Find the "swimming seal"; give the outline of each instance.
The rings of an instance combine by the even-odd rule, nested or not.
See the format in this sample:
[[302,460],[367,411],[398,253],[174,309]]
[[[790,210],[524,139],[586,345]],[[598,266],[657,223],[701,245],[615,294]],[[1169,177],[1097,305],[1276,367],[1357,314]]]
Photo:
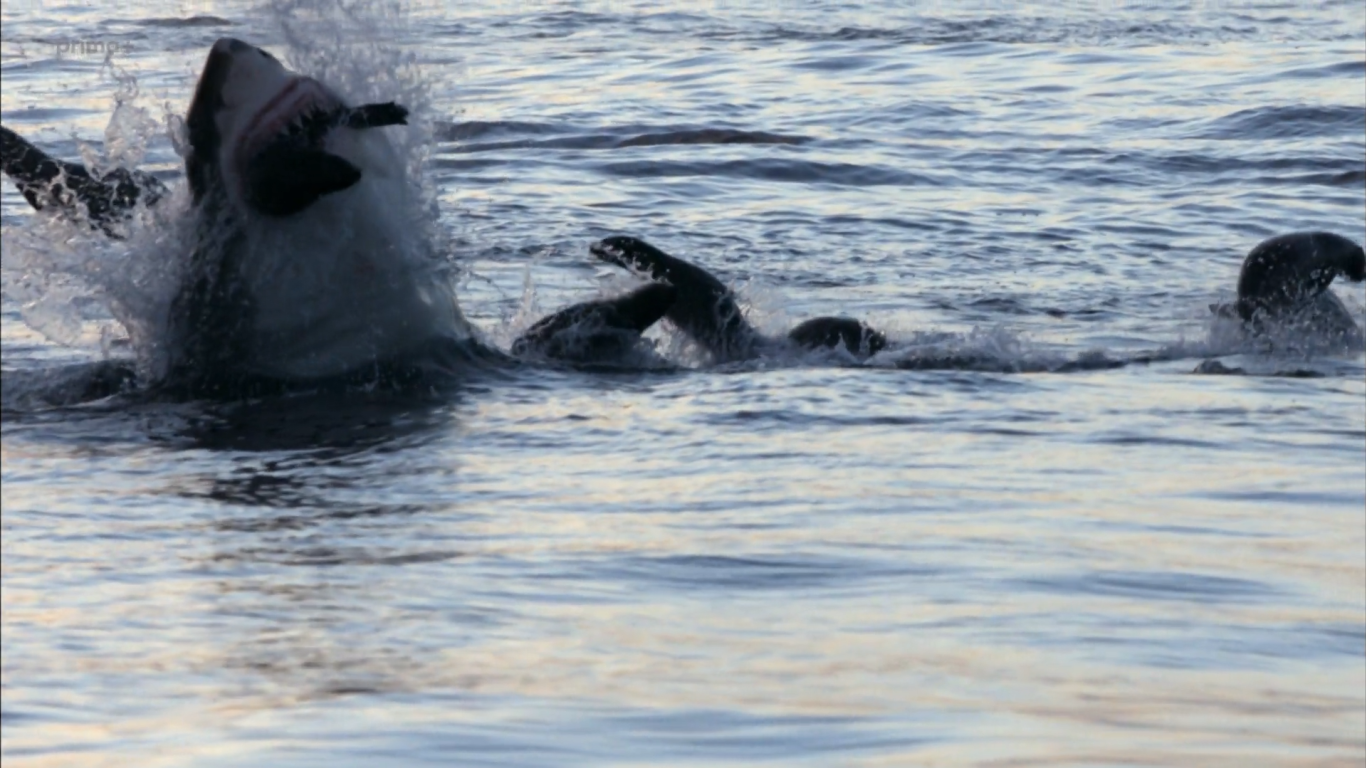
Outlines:
[[886,346],[886,337],[863,322],[848,317],[820,317],[805,321],[790,331],[785,340],[774,340],[759,333],[745,318],[734,295],[721,281],[701,267],[677,258],[638,238],[627,236],[613,236],[592,244],[589,251],[601,259],[675,288],[677,292],[664,314],[678,329],[709,353],[714,362],[723,363],[753,358],[785,342],[807,349],[842,347],[859,359],[870,357]]
[[1297,232],[1269,238],[1255,246],[1244,260],[1237,285],[1238,299],[1234,304],[1213,305],[1212,309],[1221,316],[1238,317],[1254,332],[1263,331],[1270,325],[1292,323],[1327,333],[1359,334],[1360,330],[1346,308],[1327,288],[1339,275],[1355,282],[1366,280],[1366,249],[1348,238],[1328,232]]

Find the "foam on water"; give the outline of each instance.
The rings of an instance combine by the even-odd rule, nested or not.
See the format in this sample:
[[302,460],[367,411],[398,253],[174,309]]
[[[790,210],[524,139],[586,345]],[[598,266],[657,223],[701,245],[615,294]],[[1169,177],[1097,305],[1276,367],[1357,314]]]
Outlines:
[[430,90],[416,55],[406,44],[413,33],[413,22],[404,3],[380,0],[341,4],[303,0],[273,0],[263,8],[270,25],[286,46],[283,60],[290,69],[313,76],[336,90],[349,105],[395,101],[409,109],[408,125],[388,128],[388,134],[405,163],[405,176],[418,192],[423,203],[413,222],[444,246],[445,233],[437,227],[436,192],[424,173],[433,142],[435,113]]

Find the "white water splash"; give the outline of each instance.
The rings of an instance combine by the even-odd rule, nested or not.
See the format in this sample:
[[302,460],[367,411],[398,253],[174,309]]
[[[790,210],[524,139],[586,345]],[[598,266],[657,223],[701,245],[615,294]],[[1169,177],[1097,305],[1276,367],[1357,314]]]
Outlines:
[[[111,339],[127,337],[142,376],[157,379],[166,369],[169,308],[180,284],[193,242],[188,188],[182,178],[171,183],[171,194],[152,210],[140,206],[120,228],[123,239],[111,239],[82,221],[69,221],[40,212],[4,230],[2,283],[5,298],[18,304],[23,321],[52,341],[97,357],[108,356]],[[414,54],[402,44],[409,36],[408,16],[403,4],[385,1],[343,3],[280,0],[255,10],[287,45],[282,57],[292,69],[324,80],[353,104],[394,101],[410,109],[409,126],[385,128],[404,166],[396,172],[409,193],[385,201],[404,222],[421,252],[403,255],[448,275],[452,270],[450,239],[439,223],[434,189],[424,182],[423,172],[431,141],[430,99]],[[144,160],[149,143],[164,135],[182,158],[189,151],[183,115],[189,101],[152,108],[144,104],[135,73],[108,64],[103,71],[114,81],[113,106],[101,145],[77,141],[83,162],[98,175],[117,167],[135,168]]]
[[388,135],[405,164],[404,177],[413,187],[417,204],[410,212],[412,223],[432,241],[438,252],[449,255],[452,247],[450,237],[439,225],[436,189],[427,181],[424,172],[433,143],[434,112],[430,90],[415,51],[414,21],[406,4],[392,0],[354,0],[350,2],[327,2],[323,0],[273,0],[262,9],[286,48],[284,62],[293,70],[310,75],[328,84],[350,104],[397,102],[409,110],[408,125],[388,128]]

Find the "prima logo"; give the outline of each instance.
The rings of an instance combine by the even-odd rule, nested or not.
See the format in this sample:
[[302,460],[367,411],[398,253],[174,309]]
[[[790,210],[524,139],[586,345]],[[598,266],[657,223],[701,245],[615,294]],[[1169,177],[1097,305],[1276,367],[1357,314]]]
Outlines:
[[127,42],[73,39],[60,40],[32,41],[25,43],[14,41],[4,41],[0,48],[4,58],[26,59],[45,54],[54,55],[59,58],[68,56],[109,58],[118,55],[130,53],[134,50],[134,46]]
[[73,40],[60,40],[50,43],[54,52],[59,56],[67,55],[104,57],[130,52],[132,47],[126,42],[72,39]]

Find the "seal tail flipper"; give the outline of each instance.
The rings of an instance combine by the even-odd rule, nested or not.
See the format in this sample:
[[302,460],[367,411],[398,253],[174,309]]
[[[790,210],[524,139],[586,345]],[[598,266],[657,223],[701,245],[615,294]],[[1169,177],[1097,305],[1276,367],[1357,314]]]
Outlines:
[[361,179],[361,170],[342,157],[311,148],[281,144],[262,151],[251,163],[246,176],[247,198],[255,208],[266,214],[274,216],[287,216],[303,210],[324,195],[347,189]]
[[612,327],[631,330],[637,333],[642,333],[664,316],[672,306],[677,296],[677,289],[668,283],[652,283],[616,299],[605,303],[604,322]]
[[589,250],[599,258],[655,280],[673,285],[677,290],[677,297],[667,313],[668,319],[695,342],[704,347],[719,362],[744,359],[755,355],[761,337],[746,320],[732,292],[717,278],[702,268],[672,256],[638,238],[616,235],[593,244]]
[[151,206],[166,195],[167,189],[157,178],[145,173],[117,168],[96,179],[85,167],[53,158],[8,128],[0,126],[0,165],[29,203],[37,210],[56,210],[71,218],[80,218],[82,208],[89,221],[112,236],[118,236],[112,225],[126,218],[139,201]]
[[0,165],[6,175],[10,176],[23,195],[35,209],[42,210],[50,208],[72,208],[83,191],[98,183],[83,166],[54,159],[10,129],[0,126]]
[[803,347],[811,349],[826,348],[833,348],[843,344],[850,353],[858,357],[870,357],[886,347],[887,341],[885,335],[862,322],[852,318],[842,317],[819,317],[805,321],[791,330],[788,335],[789,340]]

